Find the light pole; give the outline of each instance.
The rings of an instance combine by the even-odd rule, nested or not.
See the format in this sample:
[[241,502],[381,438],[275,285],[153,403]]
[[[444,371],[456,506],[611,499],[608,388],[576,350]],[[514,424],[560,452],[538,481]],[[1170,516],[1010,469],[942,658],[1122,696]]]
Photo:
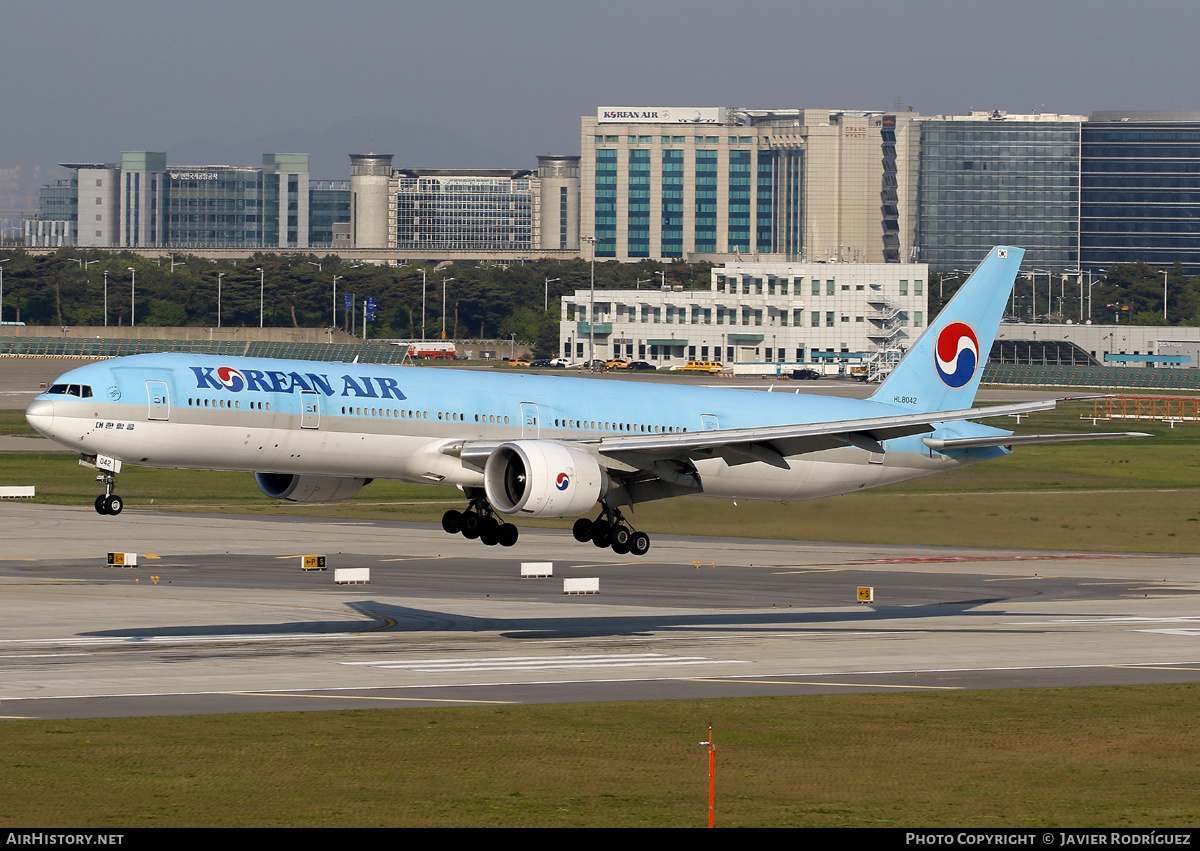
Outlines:
[[265,273],[263,267],[256,267],[256,270],[260,272],[260,330],[263,326],[264,308],[264,289]]
[[591,368],[591,363],[595,358],[594,340],[595,336],[595,278],[594,271],[595,267],[596,247],[597,243],[605,239],[594,236],[581,236],[580,239],[589,243],[592,247],[590,283],[590,297],[588,314],[589,334],[589,368]]
[[220,328],[222,323],[221,307],[222,295],[222,280],[226,273],[217,273],[218,281],[218,312],[217,316],[218,320],[217,327]]
[[554,282],[558,282],[562,280],[559,278],[546,278],[545,281],[544,308],[544,312],[548,312],[548,287],[549,283]]
[[[108,323],[107,318],[107,281],[109,270],[103,270],[104,280],[104,327],[107,327]],[[2,298],[0,298],[0,302],[2,302]],[[0,275],[2,275],[1,271]]]
[[[1052,311],[1052,271],[1048,270],[1031,270],[1031,274],[1034,282],[1033,287],[1035,295],[1034,302],[1036,308],[1036,276],[1043,273],[1047,274],[1047,302],[1046,321],[1050,322]],[[1036,322],[1036,309],[1033,317]]]
[[[80,264],[81,267],[85,274],[85,280],[88,267],[92,264],[102,262],[98,260],[83,261],[76,258],[68,258]],[[2,303],[2,287],[0,287],[0,303]]]
[[455,280],[451,277],[443,279],[442,321],[441,339],[445,341],[446,337],[445,323],[446,317],[446,306],[447,284],[448,280]]
[[3,268],[3,263],[9,262],[13,258],[7,258],[3,260],[0,260],[0,324],[3,323]]
[[[1063,287],[1065,288],[1066,277],[1072,274],[1076,275],[1078,279],[1079,289],[1079,322],[1082,323],[1083,319],[1083,279],[1084,271],[1080,266],[1075,268],[1065,269],[1063,276]],[[1062,297],[1064,301],[1063,302],[1065,309],[1065,293]]]
[[[1100,283],[1100,279],[1094,282],[1091,279],[1091,271],[1089,268],[1088,273],[1088,321],[1090,322],[1092,318],[1092,287]],[[1102,278],[1106,270],[1098,270],[1098,275]]]
[[421,338],[424,342],[426,338],[426,270],[422,268],[422,333]]
[[344,276],[333,275],[333,295],[332,318],[331,327],[336,328],[337,289],[337,281],[344,278]]
[[1163,316],[1165,321],[1167,318],[1168,278],[1168,270],[1159,270],[1163,274],[1164,280],[1164,293]]
[[131,327],[135,326],[135,293],[136,271],[133,267],[127,267],[127,270],[131,272]]

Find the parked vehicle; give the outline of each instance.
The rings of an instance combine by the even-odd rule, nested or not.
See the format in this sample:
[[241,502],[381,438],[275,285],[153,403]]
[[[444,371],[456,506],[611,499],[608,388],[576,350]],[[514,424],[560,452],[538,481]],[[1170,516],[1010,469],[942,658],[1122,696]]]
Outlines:
[[791,373],[792,380],[816,380],[822,378],[822,373],[815,369],[811,368],[794,369]]
[[714,374],[723,372],[724,368],[721,363],[714,361],[688,361],[685,365],[679,366],[671,366],[670,371],[680,372]]
[[625,368],[626,370],[637,371],[655,371],[657,367],[645,361],[632,361]]

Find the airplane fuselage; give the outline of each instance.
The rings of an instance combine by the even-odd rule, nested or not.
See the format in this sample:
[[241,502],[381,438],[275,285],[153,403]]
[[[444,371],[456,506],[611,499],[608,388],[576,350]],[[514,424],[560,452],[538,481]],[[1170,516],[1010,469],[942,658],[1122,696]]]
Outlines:
[[[560,375],[519,375],[498,372],[155,353],[95,363],[68,372],[28,407],[27,418],[42,434],[85,455],[109,456],[134,465],[360,478],[482,487],[484,474],[449,451],[464,442],[500,443],[517,440],[557,441],[587,449],[604,437],[673,434],[891,416],[905,411],[881,402],[781,392],[674,385],[643,381],[601,380]],[[730,463],[727,457],[695,460],[705,496],[789,501],[817,498],[897,482],[1006,454],[999,446],[946,453],[931,450],[915,435],[884,441],[882,453],[847,445],[788,458],[786,468],[762,462]],[[996,434],[997,430],[968,421],[943,426],[951,435]]]

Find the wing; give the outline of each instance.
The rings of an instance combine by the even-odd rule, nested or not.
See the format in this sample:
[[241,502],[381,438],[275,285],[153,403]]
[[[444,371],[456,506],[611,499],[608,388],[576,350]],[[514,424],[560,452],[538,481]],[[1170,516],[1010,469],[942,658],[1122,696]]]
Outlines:
[[[566,442],[599,456],[606,467],[631,473],[646,470],[667,481],[681,475],[680,484],[690,482],[690,462],[719,457],[731,465],[760,462],[783,469],[791,469],[786,457],[853,445],[868,452],[883,453],[885,440],[936,431],[939,424],[957,421],[1019,415],[1054,409],[1060,401],[1071,401],[1074,397],[957,410],[904,414],[849,420],[675,433],[611,436],[575,439]],[[958,450],[988,446],[1145,436],[1137,432],[1018,436],[1004,435],[973,438],[925,439],[926,445],[935,450]],[[460,458],[463,464],[482,471],[489,455],[504,441],[457,441],[441,447],[441,453]]]
[[787,457],[852,445],[870,452],[883,453],[885,440],[934,431],[939,423],[988,417],[1023,414],[1053,409],[1059,401],[1052,399],[1008,405],[950,411],[901,414],[863,419],[665,434],[602,437],[578,442],[593,447],[595,452],[631,469],[647,469],[662,461],[689,461],[718,457],[733,465],[758,461],[789,470]]

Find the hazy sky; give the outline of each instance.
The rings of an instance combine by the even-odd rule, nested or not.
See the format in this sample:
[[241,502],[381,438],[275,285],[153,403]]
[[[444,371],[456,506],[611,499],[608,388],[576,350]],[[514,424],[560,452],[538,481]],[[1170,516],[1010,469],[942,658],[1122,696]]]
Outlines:
[[813,2],[684,0],[582,2],[539,0],[409,2],[405,0],[195,0],[179,4],[145,0],[49,0],[24,4],[9,0],[0,30],[1,167],[41,165],[44,180],[63,175],[48,168],[61,161],[115,161],[122,150],[165,150],[171,164],[259,164],[263,151],[308,151],[314,178],[347,178],[349,152],[394,152],[397,166],[534,167],[537,153],[579,153],[579,117],[603,105],[891,108],[898,100],[924,114],[961,113],[973,108],[1087,113],[1102,109],[1200,109],[1200,4],[1192,0],[1096,0],[1092,2],[931,0]]

